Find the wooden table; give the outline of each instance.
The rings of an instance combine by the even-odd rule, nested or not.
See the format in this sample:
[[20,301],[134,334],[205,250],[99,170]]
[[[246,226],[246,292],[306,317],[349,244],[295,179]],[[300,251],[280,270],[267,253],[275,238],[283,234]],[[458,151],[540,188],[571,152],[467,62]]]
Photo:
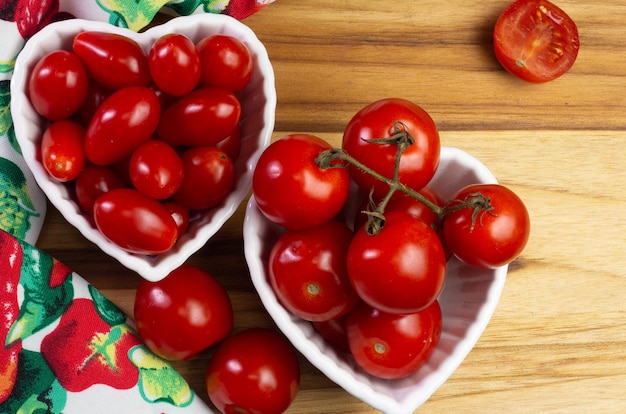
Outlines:
[[[555,413],[626,413],[626,194],[626,0],[583,1],[557,0],[578,24],[581,42],[580,54],[572,70],[557,81],[541,85],[525,84],[505,72],[494,58],[491,37],[495,20],[510,0],[465,1],[407,0],[380,2],[361,0],[280,0],[245,21],[265,44],[275,69],[278,98],[275,139],[289,132],[314,132],[338,146],[344,126],[355,112],[371,101],[390,96],[405,97],[424,107],[439,125],[443,145],[459,147],[483,161],[502,183],[515,190],[526,201],[534,227],[525,253],[512,266],[498,307],[480,341],[452,377],[417,411],[424,413]],[[74,230],[51,208],[38,246],[65,262],[131,315],[138,277],[104,254]],[[253,326],[273,326],[251,284],[242,252],[243,207],[191,261],[214,273],[227,288],[234,302],[236,329]],[[340,388],[302,358],[302,387],[289,413],[366,413],[375,411]],[[203,376],[209,353],[176,365],[202,398],[207,399]]]

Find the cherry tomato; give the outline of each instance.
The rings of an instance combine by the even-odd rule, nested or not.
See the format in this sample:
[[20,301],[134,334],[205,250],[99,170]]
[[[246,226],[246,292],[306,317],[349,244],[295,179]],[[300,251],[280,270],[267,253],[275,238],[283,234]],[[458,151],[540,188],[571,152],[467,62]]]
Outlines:
[[236,160],[240,154],[241,148],[241,130],[238,124],[232,132],[228,137],[218,142],[215,146],[225,152],[232,160]]
[[166,202],[162,204],[170,213],[177,225],[179,237],[184,234],[185,234],[189,226],[190,218],[189,212],[186,208],[175,202]]
[[191,147],[180,156],[183,164],[184,178],[178,190],[173,197],[176,202],[187,208],[197,210],[207,209],[216,206],[224,200],[232,191],[235,181],[235,170],[231,159],[222,151],[214,147]]
[[517,77],[526,81],[536,83],[543,83],[560,77],[572,67],[577,57],[579,48],[578,28],[569,15],[557,6],[546,0],[516,0],[505,9],[497,20],[494,30],[494,46],[496,57],[505,69]]
[[74,180],[80,173],[86,164],[86,157],[83,144],[85,136],[85,128],[80,124],[74,121],[68,120],[62,120],[51,123],[44,133],[41,142],[41,155],[43,166],[51,177],[58,181],[63,182]]
[[150,140],[141,144],[134,150],[129,162],[129,173],[131,181],[136,189],[148,196],[159,200],[171,197],[179,188],[183,180],[183,163],[177,152],[169,145],[163,141],[155,140]]
[[478,184],[465,187],[458,192],[447,206],[466,205],[445,215],[443,223],[443,230],[445,239],[450,249],[460,260],[471,265],[484,268],[494,268],[508,264],[516,258],[523,250],[528,240],[530,232],[530,220],[528,212],[522,200],[512,191],[506,187],[498,184]]
[[253,63],[251,55],[247,48],[242,42],[235,38],[230,36],[219,34],[215,34],[207,37],[199,41],[196,46],[200,57],[201,66],[202,67],[200,84],[204,86],[213,86],[222,87],[236,93],[243,89],[248,83],[251,77],[253,68]]
[[176,223],[167,209],[157,201],[140,193],[136,189],[120,188],[103,193],[94,203],[94,220],[99,231],[109,240],[128,252],[140,254],[157,254],[165,252],[172,248],[178,236]]
[[335,168],[321,169],[314,161],[322,151],[332,148],[329,143],[318,137],[306,134],[294,134],[282,137],[267,147],[260,157],[253,175],[253,192],[260,211],[270,220],[288,229],[303,229],[315,227],[334,218],[342,208],[348,196],[350,181],[349,174],[345,168]]
[[223,413],[241,413],[272,414],[285,412],[293,401],[299,389],[300,379],[300,370],[296,352],[290,343],[281,335],[271,330],[263,328],[249,328],[232,335],[221,343],[209,361],[206,376],[206,385],[208,394],[213,404]]
[[401,315],[388,313],[363,304],[348,314],[346,321],[346,328],[350,350],[357,364],[365,371],[377,377],[387,379],[398,379],[411,375],[427,362],[440,340],[442,323],[442,315],[438,301],[436,301],[420,312]]
[[280,302],[293,314],[309,321],[320,321],[332,319],[342,316],[356,305],[358,298],[350,283],[346,266],[346,257],[353,233],[346,225],[337,221],[331,221],[310,229],[294,231],[287,231],[281,235],[271,250],[269,262],[269,280]]
[[[439,134],[436,125],[427,112],[412,102],[397,98],[389,98],[374,102],[361,109],[348,123],[343,135],[342,148],[350,155],[368,167],[389,178],[393,176],[398,145],[390,144],[376,144],[367,140],[392,137],[398,133],[409,133],[414,142],[403,151],[400,164],[399,177],[400,182],[417,191],[426,185],[432,178],[439,164],[440,146]],[[389,186],[354,166],[350,166],[350,173],[355,182],[368,192],[373,189],[376,196],[384,196],[388,191]]]
[[173,271],[160,281],[154,282],[143,279],[137,288],[134,307],[134,315],[138,332],[149,348],[156,354],[168,360],[186,360],[227,337],[233,327],[233,312],[230,299],[224,287],[210,274],[195,266],[185,264]]
[[100,84],[106,88],[116,90],[131,86],[139,86],[148,87],[152,82],[149,69],[148,59],[141,46],[131,38],[118,34],[93,31],[86,31],[75,35],[73,42],[73,50],[80,58],[86,67],[89,74]]
[[391,313],[413,313],[428,307],[438,297],[444,282],[446,263],[445,253],[437,235],[430,226],[404,212],[390,212],[385,214],[386,220],[383,227],[377,234],[371,235],[363,227],[356,232],[349,248],[347,258],[348,274],[356,291],[363,301],[383,311]]
[[195,88],[200,79],[200,60],[198,52],[193,42],[184,35],[176,33],[170,33],[159,38],[153,43],[148,57],[150,73],[155,84],[164,92],[173,96],[181,96],[190,92]]
[[87,95],[88,85],[88,75],[79,58],[73,53],[63,50],[57,50],[49,53],[36,63],[30,75],[28,83],[28,92],[31,103],[38,113],[49,120],[59,120],[67,118],[76,112],[83,104]]
[[182,145],[193,146],[214,145],[229,136],[237,126],[241,115],[241,106],[237,97],[225,89],[208,87],[206,88],[198,89],[180,98],[165,109],[162,114],[157,133],[160,138],[172,145]]
[[152,137],[159,121],[160,105],[158,98],[152,89],[141,87],[129,87],[118,90],[105,100],[95,113],[87,131],[85,143],[85,149],[88,159],[96,165],[109,165],[128,157],[138,145],[146,141]]
[[121,179],[111,168],[93,165],[87,165],[75,180],[75,192],[77,201],[80,206],[88,215],[93,216],[93,209],[96,199],[103,194],[111,190],[125,187],[124,183]]

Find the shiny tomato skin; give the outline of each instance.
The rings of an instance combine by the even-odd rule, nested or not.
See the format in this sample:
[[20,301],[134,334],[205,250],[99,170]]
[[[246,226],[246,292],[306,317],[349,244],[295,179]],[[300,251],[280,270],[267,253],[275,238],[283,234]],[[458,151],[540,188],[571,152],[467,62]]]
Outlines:
[[86,98],[88,89],[88,75],[79,58],[71,52],[63,50],[57,50],[49,53],[39,60],[32,69],[28,82],[28,94],[31,104],[38,113],[49,120],[55,121],[69,117],[79,110]]
[[383,311],[391,313],[413,313],[424,309],[436,300],[443,286],[446,267],[445,253],[437,235],[433,229],[422,221],[404,212],[390,212],[385,214],[386,222],[378,234],[370,235],[363,227],[357,230],[349,248],[347,258],[348,274],[359,297],[368,304]]
[[129,168],[129,173],[131,181],[136,189],[148,196],[158,200],[169,198],[179,189],[182,183],[184,174],[183,163],[178,153],[169,145],[163,141],[155,140],[148,140],[137,147],[133,152],[130,159]]
[[141,46],[131,38],[118,34],[93,31],[79,32],[74,38],[72,47],[74,52],[80,57],[87,69],[89,75],[105,88],[116,90],[131,86],[139,86],[148,87],[152,82],[149,69],[148,58]]
[[157,131],[159,138],[172,145],[199,146],[214,145],[229,136],[237,126],[241,116],[241,104],[235,95],[226,89],[210,87],[197,89],[181,97],[165,109],[162,114]]
[[235,170],[231,159],[222,151],[214,147],[193,147],[180,154],[183,165],[184,177],[178,190],[173,196],[174,200],[188,209],[201,210],[215,207],[220,203],[232,192],[235,181]]
[[179,237],[185,234],[189,226],[190,218],[189,211],[184,207],[178,203],[171,201],[167,202],[164,202],[163,205],[170,213],[177,225]]
[[232,335],[223,341],[210,359],[206,374],[206,385],[208,394],[212,402],[222,413],[233,414],[240,413],[273,414],[285,412],[294,400],[300,385],[300,369],[297,355],[292,345],[280,334],[266,328],[249,328]]
[[235,93],[241,91],[248,83],[252,75],[253,67],[253,63],[251,55],[246,46],[239,40],[231,36],[220,34],[216,34],[204,38],[199,41],[196,46],[200,57],[201,65],[201,76],[200,83],[204,86],[215,86],[225,88]]
[[269,260],[269,281],[280,302],[289,311],[297,316],[310,321],[322,321],[337,318],[343,315],[355,306],[359,299],[351,285],[346,266],[346,256],[353,233],[345,224],[333,220],[311,229],[292,231],[288,230],[281,235],[272,248]]
[[241,137],[241,129],[238,124],[232,132],[228,137],[218,142],[215,146],[220,149],[228,155],[233,161],[237,159],[241,151],[241,146],[242,142]]
[[[368,167],[388,178],[393,178],[397,148],[395,144],[377,144],[366,141],[381,138],[388,138],[394,135],[397,129],[410,132],[415,142],[403,152],[400,164],[399,181],[417,192],[431,180],[439,164],[440,142],[438,130],[433,120],[427,112],[415,103],[401,98],[385,98],[371,103],[358,111],[348,123],[343,134],[342,147],[347,153]],[[355,182],[368,193],[373,187],[375,196],[384,196],[388,191],[388,185],[378,180],[354,166],[350,166],[350,173]]]
[[140,87],[127,87],[117,91],[107,98],[96,111],[88,127],[85,142],[85,149],[88,159],[95,165],[109,165],[117,162],[129,156],[138,145],[146,141],[152,137],[159,122],[160,108],[160,102],[154,91],[148,88]]
[[233,313],[231,301],[226,290],[211,274],[196,266],[185,264],[173,271],[160,281],[152,282],[144,279],[140,283],[135,294],[134,315],[138,332],[148,347],[156,354],[168,360],[176,361],[189,359],[227,337],[233,327]]
[[546,0],[516,0],[503,11],[495,24],[493,38],[496,57],[505,69],[518,78],[533,83],[544,83],[555,79],[566,73],[573,65],[577,57],[580,44],[577,26],[567,13],[554,4]]
[[278,139],[268,146],[259,158],[253,176],[253,193],[260,210],[268,219],[288,229],[303,229],[315,227],[332,219],[340,212],[348,196],[350,181],[349,174],[345,168],[335,168],[321,169],[314,161],[322,151],[332,148],[330,144],[317,136],[306,134],[291,134]]
[[174,246],[178,235],[176,223],[167,209],[157,201],[140,193],[135,189],[121,188],[109,191],[101,195],[94,204],[94,221],[99,231],[109,240],[124,250],[132,253],[152,255],[167,252]]
[[148,56],[150,73],[153,80],[157,87],[167,94],[174,96],[181,96],[192,91],[197,85],[200,79],[200,59],[196,48],[193,42],[187,37],[178,33],[171,33],[162,36],[153,43]]
[[363,370],[376,377],[387,379],[397,379],[406,377],[418,371],[429,359],[440,340],[442,327],[442,315],[438,300],[420,312],[405,314],[395,314],[387,313],[363,304],[354,309],[346,318],[346,329],[350,350],[356,362]]
[[111,190],[119,188],[124,188],[125,184],[122,180],[111,168],[93,165],[87,165],[75,180],[75,192],[77,201],[82,210],[90,216],[93,216],[93,208],[96,200],[103,194]]
[[[462,189],[454,196],[452,200],[463,200],[475,194],[479,193],[490,200],[493,210],[479,212],[473,220],[474,209],[467,207],[450,212],[444,217],[443,226],[443,232],[447,245],[455,256],[465,263],[482,268],[495,268],[508,264],[520,255],[527,243],[530,233],[530,219],[528,211],[522,200],[511,190],[499,184],[478,184],[468,186]],[[454,206],[454,201],[448,204]]]
[[70,120],[62,120],[51,123],[44,132],[41,143],[41,156],[44,167],[51,177],[60,182],[66,182],[74,180],[81,172],[85,166],[87,161],[84,149],[85,128],[77,122]]

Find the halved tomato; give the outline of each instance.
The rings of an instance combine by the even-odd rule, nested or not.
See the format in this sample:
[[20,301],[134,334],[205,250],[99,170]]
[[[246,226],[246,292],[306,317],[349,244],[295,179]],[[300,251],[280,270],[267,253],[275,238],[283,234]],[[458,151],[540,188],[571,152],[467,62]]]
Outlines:
[[579,47],[579,39],[577,26],[567,13],[549,1],[543,0],[516,0],[505,9],[497,20],[494,30],[494,45],[496,57],[506,70],[519,78],[532,83],[542,83],[558,78],[569,70],[577,58]]

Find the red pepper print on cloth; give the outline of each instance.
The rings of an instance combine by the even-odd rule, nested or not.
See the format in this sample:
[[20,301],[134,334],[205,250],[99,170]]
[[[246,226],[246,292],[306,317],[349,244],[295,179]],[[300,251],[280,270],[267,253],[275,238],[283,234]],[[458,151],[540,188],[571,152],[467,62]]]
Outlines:
[[74,396],[84,394],[97,401],[98,395],[107,391],[125,390],[123,407],[155,404],[155,413],[172,412],[196,404],[194,412],[210,412],[180,375],[165,361],[152,354],[140,340],[134,327],[124,313],[98,291],[64,265],[38,249],[13,237],[4,231],[0,231],[0,273],[2,277],[0,304],[3,313],[0,330],[0,412],[78,412]]

